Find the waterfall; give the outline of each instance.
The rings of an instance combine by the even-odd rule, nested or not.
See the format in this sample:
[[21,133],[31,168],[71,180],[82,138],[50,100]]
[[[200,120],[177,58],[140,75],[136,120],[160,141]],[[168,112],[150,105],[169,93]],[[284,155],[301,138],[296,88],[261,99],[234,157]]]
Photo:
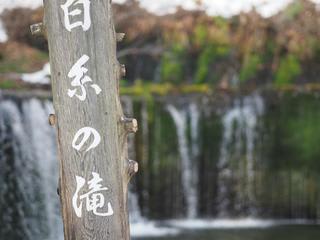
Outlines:
[[243,114],[244,119],[242,124],[245,125],[246,147],[246,152],[247,166],[246,170],[247,176],[247,189],[246,189],[251,210],[250,210],[249,214],[256,214],[254,207],[255,201],[256,201],[255,197],[254,188],[255,159],[254,157],[255,143],[257,136],[258,119],[264,112],[264,104],[262,98],[258,95],[252,95],[254,96],[245,97],[244,101]]
[[[58,176],[58,162],[56,156],[56,142],[55,129],[48,124],[48,117],[53,111],[52,102],[35,99],[24,100],[1,100],[0,105],[0,211],[0,239],[21,240],[63,240],[63,230],[62,221],[60,213],[60,205],[59,198],[57,194]],[[158,227],[156,223],[150,221],[143,217],[138,202],[138,194],[131,185],[129,192],[129,201],[128,201],[132,234],[137,236],[152,235],[164,235],[176,233],[176,231],[163,227]],[[126,112],[132,115],[133,107],[131,101],[126,101]],[[133,148],[133,138],[129,139],[131,147],[130,156],[134,155]]]
[[[0,189],[1,223],[0,234],[1,238],[5,238],[7,236],[14,237],[15,240],[25,235],[30,240],[32,235],[32,230],[28,228],[24,210],[24,206],[20,199],[31,200],[30,203],[34,202],[32,198],[33,194],[28,194],[28,191],[24,191],[24,189],[33,190],[28,188],[29,183],[33,183],[28,174],[32,169],[23,161],[26,156],[31,156],[31,152],[28,150],[27,146],[23,145],[24,151],[18,147],[23,143],[27,143],[25,132],[23,126],[20,112],[16,105],[10,101],[5,101],[0,104],[0,128],[1,134],[0,165],[1,163],[0,172],[1,184]],[[21,156],[16,160],[11,155],[14,154]],[[25,180],[19,181],[15,176],[19,176]],[[30,204],[30,208],[31,212],[33,205]],[[18,221],[13,220],[18,216]],[[21,194],[14,194],[18,191]],[[14,232],[15,227],[16,231]]]
[[[195,218],[197,215],[198,204],[197,179],[197,173],[196,168],[193,162],[189,152],[189,148],[187,136],[187,120],[188,112],[185,110],[179,110],[172,105],[168,105],[167,108],[176,126],[180,157],[181,157],[182,175],[182,183],[183,191],[185,196],[187,209],[187,218]],[[191,114],[192,118],[191,119],[192,129],[191,133],[194,144],[196,144],[197,136],[199,136],[195,133],[198,122],[198,115],[196,114],[195,115]],[[196,155],[198,150],[195,146],[193,150]],[[196,112],[195,107],[190,107]]]
[[[200,107],[205,108],[209,104],[202,101],[201,105],[192,100],[182,105],[160,105],[162,101],[155,104],[156,111],[150,111],[148,103],[133,100],[129,98],[123,99],[126,116],[133,117],[135,113],[140,125],[140,132],[129,137],[129,158],[139,161],[140,173],[133,179],[129,188],[129,211],[132,236],[138,237],[176,234],[180,228],[171,221],[184,211],[186,217],[177,221],[191,228],[198,226],[221,227],[237,224],[221,218],[249,218],[255,223],[255,218],[312,218],[319,209],[316,205],[318,191],[316,183],[317,179],[311,169],[299,169],[299,165],[278,167],[276,159],[269,159],[270,153],[274,154],[273,141],[278,135],[278,128],[270,129],[270,119],[279,117],[271,115],[269,108],[265,109],[265,100],[256,94],[233,98],[232,104],[224,111],[215,107],[201,112]],[[47,123],[48,115],[53,112],[51,101],[36,99],[23,99],[5,97],[0,103],[0,239],[21,240],[63,240],[63,234],[59,198],[56,192],[58,181],[58,162],[56,158],[56,147],[55,130]],[[175,139],[168,141],[165,134],[168,129],[174,129],[173,135],[177,142],[177,147],[169,146]],[[214,221],[200,220],[201,217],[219,217]],[[178,164],[168,159],[178,158]],[[169,211],[164,214],[163,208],[168,206]],[[162,148],[157,147],[159,143],[166,145]],[[241,220],[240,224],[252,224]],[[162,176],[168,177],[164,184]],[[158,201],[165,198],[165,203]],[[269,121],[261,121],[262,117]],[[205,119],[206,124],[201,126]]]
[[189,107],[190,124],[191,128],[191,149],[193,158],[194,158],[198,157],[199,153],[199,127],[200,113],[198,107],[195,103],[191,103]]
[[138,197],[137,193],[136,193],[131,190],[129,190],[128,195],[128,205],[130,216],[130,223],[135,223],[144,222],[145,220],[142,216],[140,208],[138,202]]
[[[0,154],[1,173],[2,181],[0,205],[6,210],[2,215],[9,219],[1,219],[1,225],[0,236],[12,237],[10,239],[45,239],[52,240],[63,239],[62,235],[62,223],[60,219],[60,209],[58,197],[56,191],[58,176],[55,140],[54,131],[47,122],[48,115],[52,112],[52,107],[50,102],[44,102],[34,99],[22,101],[21,106],[12,100],[5,100],[0,103],[0,131],[1,141],[6,143],[1,145]],[[6,229],[6,228],[14,227],[14,230]]]
[[[254,210],[255,196],[253,187],[254,179],[254,166],[255,164],[254,153],[256,137],[256,130],[259,116],[263,115],[264,109],[264,104],[262,99],[258,94],[254,94],[251,96],[247,96],[242,100],[236,99],[233,107],[229,109],[223,117],[223,136],[218,164],[218,208],[218,215],[221,217],[225,217],[230,213],[230,209],[232,204],[231,199],[231,195],[236,194],[237,202],[238,206],[235,206],[236,209],[242,208],[241,204],[246,201],[249,206],[249,214],[254,214],[255,208]],[[245,164],[245,176],[241,176],[246,179],[245,189],[232,189],[236,180],[234,179],[236,174],[234,172],[231,165],[234,158],[239,160],[240,162],[243,150],[244,148]]]
[[48,101],[42,102],[35,99],[23,102],[22,107],[25,125],[29,130],[28,134],[32,143],[32,150],[37,161],[37,168],[39,171],[39,178],[41,178],[43,195],[45,203],[45,210],[44,211],[47,219],[47,223],[50,229],[48,239],[62,239],[62,232],[57,230],[62,230],[61,226],[60,205],[57,193],[58,179],[58,164],[56,148],[55,130],[48,123],[48,115],[54,113],[52,103]]

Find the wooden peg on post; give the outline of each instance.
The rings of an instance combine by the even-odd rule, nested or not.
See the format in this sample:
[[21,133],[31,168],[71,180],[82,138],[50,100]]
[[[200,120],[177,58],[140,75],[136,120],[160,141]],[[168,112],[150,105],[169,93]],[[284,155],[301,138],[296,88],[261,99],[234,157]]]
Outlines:
[[125,33],[118,33],[117,32],[116,37],[117,42],[122,42],[125,36]]
[[120,64],[120,75],[121,77],[125,77],[126,75],[126,68],[124,64]]
[[121,121],[124,123],[126,131],[129,133],[136,133],[138,130],[138,122],[136,119],[132,118],[129,118],[123,117],[122,116]]
[[137,172],[138,174],[139,166],[137,162],[132,160],[128,160],[128,171],[129,181]]
[[33,35],[43,35],[41,34],[45,35],[45,25],[42,23],[37,23],[30,26],[30,30],[32,34]]
[[49,121],[50,126],[52,126],[56,125],[56,118],[55,114],[50,114],[49,117],[48,121]]
[[[49,46],[53,102],[56,116],[49,116],[50,124],[56,124],[57,132],[60,167],[59,190],[64,228],[64,240],[126,240],[130,240],[127,203],[128,183],[133,174],[138,171],[138,165],[133,161],[128,161],[127,137],[129,132],[137,132],[137,120],[125,120],[123,124],[120,120],[123,114],[118,91],[120,78],[125,75],[125,66],[119,64],[116,58],[116,41],[123,40],[124,34],[115,34],[111,10],[111,0],[90,1],[44,0],[45,18]],[[32,26],[33,33],[39,33],[43,25]],[[72,16],[77,11],[77,18]]]

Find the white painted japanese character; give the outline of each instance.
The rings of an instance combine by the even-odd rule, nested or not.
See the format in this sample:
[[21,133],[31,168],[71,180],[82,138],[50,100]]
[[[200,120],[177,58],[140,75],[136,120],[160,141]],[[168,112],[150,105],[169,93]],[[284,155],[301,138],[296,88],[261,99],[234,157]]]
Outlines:
[[[74,78],[71,83],[71,86],[75,88],[73,89],[68,89],[68,96],[71,98],[75,96],[81,101],[87,100],[86,99],[87,94],[86,91],[85,84],[93,82],[93,81],[89,76],[85,75],[88,71],[89,70],[83,66],[88,62],[89,58],[87,55],[83,55],[73,66],[68,74],[69,79],[70,78]],[[102,92],[101,88],[96,84],[91,84],[90,87],[94,89],[95,93],[98,95]]]
[[[93,172],[92,174],[93,178],[87,183],[88,187],[88,192],[81,195],[78,194],[82,188],[86,184],[86,180],[82,177],[76,176],[76,180],[77,186],[76,191],[72,199],[72,204],[77,217],[81,218],[82,214],[83,202],[84,200],[86,204],[86,209],[88,212],[92,211],[95,215],[104,217],[111,216],[115,213],[114,212],[110,202],[107,203],[107,212],[102,212],[98,211],[105,206],[105,198],[103,192],[109,189],[106,187],[102,187],[102,180],[98,173]],[[80,202],[80,204],[77,203]]]
[[[90,8],[90,0],[67,0],[66,4],[61,5],[62,10],[63,8],[64,16],[64,21],[65,27],[70,33],[72,29],[78,27],[82,27],[83,31],[88,31],[91,25]],[[83,13],[83,21],[75,21],[74,23],[70,23],[72,22],[70,18],[71,18],[75,17]],[[82,5],[82,7],[76,8],[74,7],[77,5]],[[69,11],[70,7],[72,9]]]
[[[77,132],[74,138],[72,143],[72,147],[78,151],[80,151],[80,150],[83,146],[89,139],[92,134],[93,138],[93,141],[89,147],[86,151],[87,152],[92,149],[96,148],[100,143],[101,141],[101,137],[99,133],[93,128],[89,127],[84,127]],[[82,139],[79,144],[78,141],[80,138],[81,136],[82,138]]]

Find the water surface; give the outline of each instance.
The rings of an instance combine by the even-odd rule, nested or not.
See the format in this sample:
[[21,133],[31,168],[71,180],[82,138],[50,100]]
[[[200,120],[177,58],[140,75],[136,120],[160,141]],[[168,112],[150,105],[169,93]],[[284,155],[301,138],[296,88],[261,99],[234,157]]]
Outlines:
[[137,240],[139,239],[144,240],[202,240],[287,240],[315,240],[320,239],[320,227],[316,225],[307,225],[303,226],[299,225],[293,225],[291,226],[282,226],[263,229],[221,229],[197,231],[186,231],[182,234],[177,236],[168,236],[157,238],[134,238]]

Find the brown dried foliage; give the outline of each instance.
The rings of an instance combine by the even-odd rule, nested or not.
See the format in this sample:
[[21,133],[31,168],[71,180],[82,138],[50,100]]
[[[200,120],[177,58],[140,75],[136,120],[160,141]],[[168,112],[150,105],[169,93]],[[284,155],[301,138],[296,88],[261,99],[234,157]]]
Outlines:
[[43,9],[39,8],[35,10],[24,8],[18,8],[11,10],[6,10],[2,13],[1,18],[10,40],[13,41],[24,43],[42,50],[47,50],[48,46],[47,47],[47,42],[45,38],[41,36],[33,36],[30,31],[30,25],[43,21]]

